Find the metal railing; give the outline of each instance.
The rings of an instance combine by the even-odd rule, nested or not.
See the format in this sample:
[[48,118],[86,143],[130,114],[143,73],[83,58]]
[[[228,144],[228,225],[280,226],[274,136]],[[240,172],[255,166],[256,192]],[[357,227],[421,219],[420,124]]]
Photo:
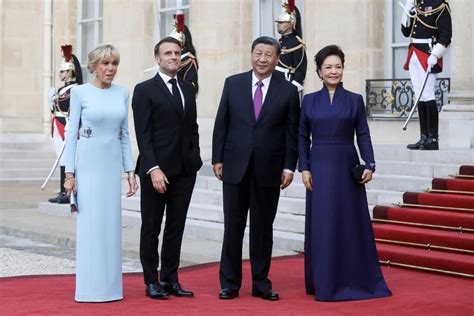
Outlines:
[[[366,79],[366,110],[368,117],[372,119],[395,120],[405,120],[413,107],[415,95],[410,79]],[[450,90],[450,78],[436,78],[435,95],[438,108],[441,111],[442,106],[448,103],[447,96]],[[417,118],[417,113],[414,117]]]

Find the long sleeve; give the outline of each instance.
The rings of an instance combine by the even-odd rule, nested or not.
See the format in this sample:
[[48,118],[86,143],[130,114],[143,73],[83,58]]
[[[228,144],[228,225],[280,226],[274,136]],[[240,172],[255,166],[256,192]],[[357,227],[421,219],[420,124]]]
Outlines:
[[401,24],[401,29],[402,33],[405,37],[409,37],[411,32],[412,26],[413,28],[414,18],[409,18],[409,22],[408,25]]
[[298,158],[298,150],[297,146],[298,140],[298,127],[300,115],[300,109],[299,96],[296,87],[292,87],[294,91],[293,91],[291,99],[291,103],[289,107],[288,115],[286,125],[286,144],[285,163],[284,168],[294,171],[295,170]]
[[141,86],[137,85],[134,90],[132,101],[132,105],[135,129],[140,155],[140,162],[142,170],[149,170],[153,167],[158,165],[155,156],[152,141],[152,128],[150,104],[146,97],[146,94],[141,90]]
[[133,163],[131,149],[129,134],[128,121],[128,111],[129,95],[127,91],[124,91],[124,100],[125,104],[124,105],[126,109],[126,116],[122,122],[121,129],[121,142],[122,154],[123,168],[125,172],[133,171]]
[[452,34],[452,24],[450,11],[448,3],[447,5],[443,10],[439,16],[436,21],[436,26],[437,24],[439,34],[438,41],[438,42],[446,47],[448,47],[451,42]]
[[375,164],[374,153],[372,145],[369,127],[367,121],[367,119],[364,102],[361,95],[360,97],[359,95],[357,105],[356,131],[356,133],[358,146],[361,156],[365,163],[368,169],[375,171]]
[[224,145],[227,133],[229,122],[229,80],[227,79],[225,80],[223,91],[215,121],[213,133],[212,158],[212,164],[221,163],[223,162],[223,157]]
[[310,143],[311,145],[310,133],[311,129],[309,120],[307,116],[306,109],[308,102],[308,95],[303,98],[303,103],[300,116],[299,127],[298,145],[299,157],[299,172],[310,170]]
[[65,171],[75,173],[76,152],[78,135],[79,130],[79,126],[81,119],[82,107],[80,95],[78,93],[76,88],[72,88],[71,91],[70,106],[70,110],[69,121],[67,125],[67,129],[65,135],[65,140],[66,144],[65,147],[64,154],[66,158],[66,166]]

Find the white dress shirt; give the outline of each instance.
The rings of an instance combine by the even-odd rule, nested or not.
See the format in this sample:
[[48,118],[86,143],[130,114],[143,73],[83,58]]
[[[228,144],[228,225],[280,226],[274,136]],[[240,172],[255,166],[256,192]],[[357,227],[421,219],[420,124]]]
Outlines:
[[[261,88],[262,90],[262,104],[263,106],[268,89],[272,76],[271,74],[270,76],[262,80],[261,80],[263,84]],[[259,80],[256,76],[254,72],[252,72],[252,97],[253,99],[257,88],[257,83]]]
[[183,106],[183,110],[185,107],[184,96],[178,80],[178,76],[172,77],[169,76],[159,71],[158,72],[159,75],[165,83],[171,94],[173,94],[172,89],[172,84],[168,81],[171,79],[176,79],[178,90],[179,90]]

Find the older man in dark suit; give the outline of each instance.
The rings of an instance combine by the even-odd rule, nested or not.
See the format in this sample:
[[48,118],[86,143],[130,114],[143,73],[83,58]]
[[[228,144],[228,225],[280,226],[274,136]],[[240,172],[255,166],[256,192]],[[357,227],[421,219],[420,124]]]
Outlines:
[[[141,189],[141,216],[142,220],[140,244],[140,257],[143,268],[147,296],[157,299],[167,298],[169,294],[184,297],[192,297],[193,292],[182,289],[178,281],[177,271],[179,264],[182,239],[187,213],[196,178],[196,173],[202,165],[200,153],[194,86],[176,77],[181,63],[180,59],[181,49],[179,41],[170,37],[161,40],[155,47],[155,60],[159,67],[156,77],[138,84],[135,88],[132,103],[136,135],[140,154],[135,171],[140,175]],[[157,270],[159,265],[158,240],[165,207],[166,207],[166,218],[161,255],[161,271],[159,284]]]
[[271,282],[268,278],[272,251],[273,235],[273,222],[276,214],[279,197],[279,190],[287,187],[292,181],[297,159],[297,133],[300,109],[297,88],[280,76],[272,75],[278,62],[281,48],[277,40],[269,37],[259,37],[252,44],[251,56],[253,70],[226,78],[214,128],[212,162],[216,177],[223,181],[224,209],[224,222],[225,228],[220,267],[221,299],[232,299],[238,296],[242,280],[242,245],[248,210],[250,209],[250,257],[252,272],[252,295],[267,300],[279,300],[279,295],[273,291]]

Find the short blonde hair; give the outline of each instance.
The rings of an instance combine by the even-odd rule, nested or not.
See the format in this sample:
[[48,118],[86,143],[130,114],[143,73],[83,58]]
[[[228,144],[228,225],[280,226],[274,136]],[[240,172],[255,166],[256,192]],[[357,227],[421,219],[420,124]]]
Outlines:
[[88,53],[87,67],[90,73],[92,73],[95,71],[95,67],[102,61],[110,56],[112,56],[118,60],[119,63],[120,61],[120,55],[118,50],[114,46],[109,44],[105,44],[97,47]]

